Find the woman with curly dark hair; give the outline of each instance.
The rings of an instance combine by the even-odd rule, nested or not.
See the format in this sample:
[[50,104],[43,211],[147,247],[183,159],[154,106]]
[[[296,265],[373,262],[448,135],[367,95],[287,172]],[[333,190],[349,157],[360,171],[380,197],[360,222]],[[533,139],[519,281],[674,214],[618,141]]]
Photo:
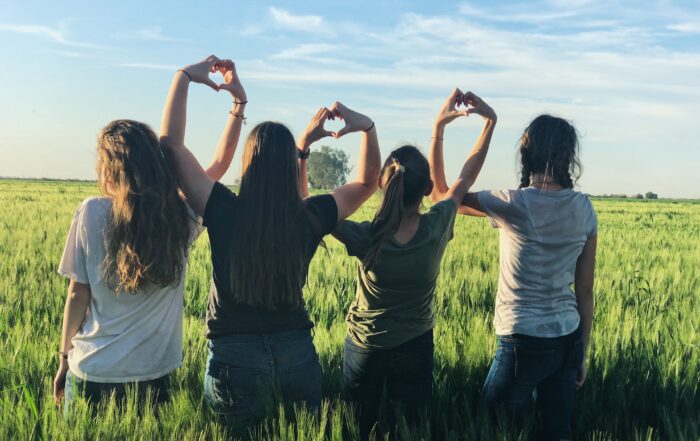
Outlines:
[[[500,275],[495,307],[494,325],[498,340],[498,348],[483,388],[483,396],[490,408],[504,406],[517,415],[522,415],[535,396],[538,413],[538,439],[551,440],[569,439],[571,435],[570,427],[575,391],[583,385],[586,375],[586,354],[588,350],[593,314],[593,288],[597,235],[597,220],[592,204],[586,195],[572,189],[580,172],[578,136],[574,127],[564,119],[542,114],[534,119],[524,131],[519,144],[521,163],[520,184],[518,189],[469,193],[465,196],[460,213],[473,216],[487,216],[492,225],[500,231]],[[430,158],[435,184],[433,197],[438,200],[447,190],[444,177],[441,136],[439,132],[432,146]]]

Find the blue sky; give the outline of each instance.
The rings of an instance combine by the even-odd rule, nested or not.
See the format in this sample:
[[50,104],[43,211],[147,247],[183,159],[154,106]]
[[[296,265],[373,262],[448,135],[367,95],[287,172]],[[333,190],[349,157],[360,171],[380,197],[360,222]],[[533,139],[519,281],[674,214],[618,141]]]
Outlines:
[[[559,0],[507,2],[312,1],[298,2],[209,2],[205,4],[123,0],[119,2],[0,2],[0,176],[94,178],[96,132],[113,118],[130,118],[144,121],[156,128],[173,70],[211,54],[235,60],[249,97],[247,131],[257,122],[270,119],[285,122],[298,135],[316,109],[337,99],[371,116],[377,123],[383,155],[405,142],[427,149],[434,115],[453,86],[476,92],[489,102],[500,116],[486,165],[474,188],[503,188],[517,185],[516,141],[528,121],[546,111],[572,120],[580,131],[584,169],[579,189],[593,193],[632,193],[654,191],[666,197],[700,197],[700,144],[698,133],[700,106],[700,2]],[[187,143],[203,163],[210,159],[231,102],[228,97],[201,86],[191,87]],[[454,122],[447,130],[445,144],[448,179],[455,177],[482,124],[472,117]],[[346,150],[354,162],[358,148],[357,135],[326,143]],[[238,159],[223,180],[230,183],[241,173]]]

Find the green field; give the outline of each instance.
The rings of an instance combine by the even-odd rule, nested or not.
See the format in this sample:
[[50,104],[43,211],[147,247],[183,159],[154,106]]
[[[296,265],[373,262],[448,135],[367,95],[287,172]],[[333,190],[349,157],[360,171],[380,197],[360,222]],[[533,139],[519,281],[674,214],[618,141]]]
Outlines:
[[[587,382],[577,395],[574,422],[575,440],[700,440],[700,279],[700,204],[689,202],[595,200],[600,229],[595,294],[597,304]],[[210,277],[209,249],[205,233],[196,243],[187,275],[183,367],[174,374],[174,399],[155,415],[148,409],[140,413],[130,404],[123,409],[109,404],[94,418],[80,402],[74,415],[65,421],[52,402],[51,387],[57,363],[61,323],[67,283],[56,271],[74,210],[85,197],[98,193],[95,185],[88,183],[0,181],[0,440],[48,439],[226,439],[225,429],[213,422],[202,406],[202,378],[205,359],[204,316]],[[490,428],[479,409],[479,393],[496,346],[491,324],[498,272],[498,235],[484,219],[458,217],[455,234],[443,262],[435,302],[437,316],[435,385],[431,427],[411,432],[399,431],[400,439],[528,439],[527,435],[508,428]],[[324,393],[328,400],[320,419],[290,410],[255,429],[254,439],[352,439],[357,433],[352,413],[340,398],[344,315],[354,295],[354,262],[334,239],[328,238],[328,252],[320,248],[313,262],[306,291],[308,308],[316,325],[314,338],[324,371]],[[376,199],[355,216],[359,219],[370,219]]]

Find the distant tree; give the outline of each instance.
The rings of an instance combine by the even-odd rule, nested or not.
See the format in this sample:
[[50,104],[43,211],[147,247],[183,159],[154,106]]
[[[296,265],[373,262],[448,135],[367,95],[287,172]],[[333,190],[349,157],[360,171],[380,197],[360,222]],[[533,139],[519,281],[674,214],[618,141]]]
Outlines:
[[350,170],[348,163],[348,158],[345,152],[339,149],[335,149],[328,146],[321,146],[319,150],[311,152],[308,161],[308,179],[312,188],[317,189],[330,189],[346,183],[346,177]]
[[658,199],[658,195],[652,192],[648,192],[644,194],[645,199]]
[[644,196],[643,195],[638,193],[633,196],[634,199],[644,199]]

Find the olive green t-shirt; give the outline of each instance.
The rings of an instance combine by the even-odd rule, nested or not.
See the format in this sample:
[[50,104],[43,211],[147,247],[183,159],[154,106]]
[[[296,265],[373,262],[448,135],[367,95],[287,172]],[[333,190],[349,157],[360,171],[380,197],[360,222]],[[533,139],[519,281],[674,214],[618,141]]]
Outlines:
[[368,349],[386,349],[396,347],[434,328],[433,296],[442,258],[447,245],[453,235],[453,229],[457,208],[452,200],[445,200],[436,204],[426,213],[421,215],[418,229],[409,242],[403,244],[392,238],[386,240],[379,253],[374,268],[365,272],[361,263],[371,245],[370,222],[343,221],[337,228],[335,235],[345,245],[349,255],[358,257],[356,298],[350,308],[346,319],[350,336],[355,344]]

